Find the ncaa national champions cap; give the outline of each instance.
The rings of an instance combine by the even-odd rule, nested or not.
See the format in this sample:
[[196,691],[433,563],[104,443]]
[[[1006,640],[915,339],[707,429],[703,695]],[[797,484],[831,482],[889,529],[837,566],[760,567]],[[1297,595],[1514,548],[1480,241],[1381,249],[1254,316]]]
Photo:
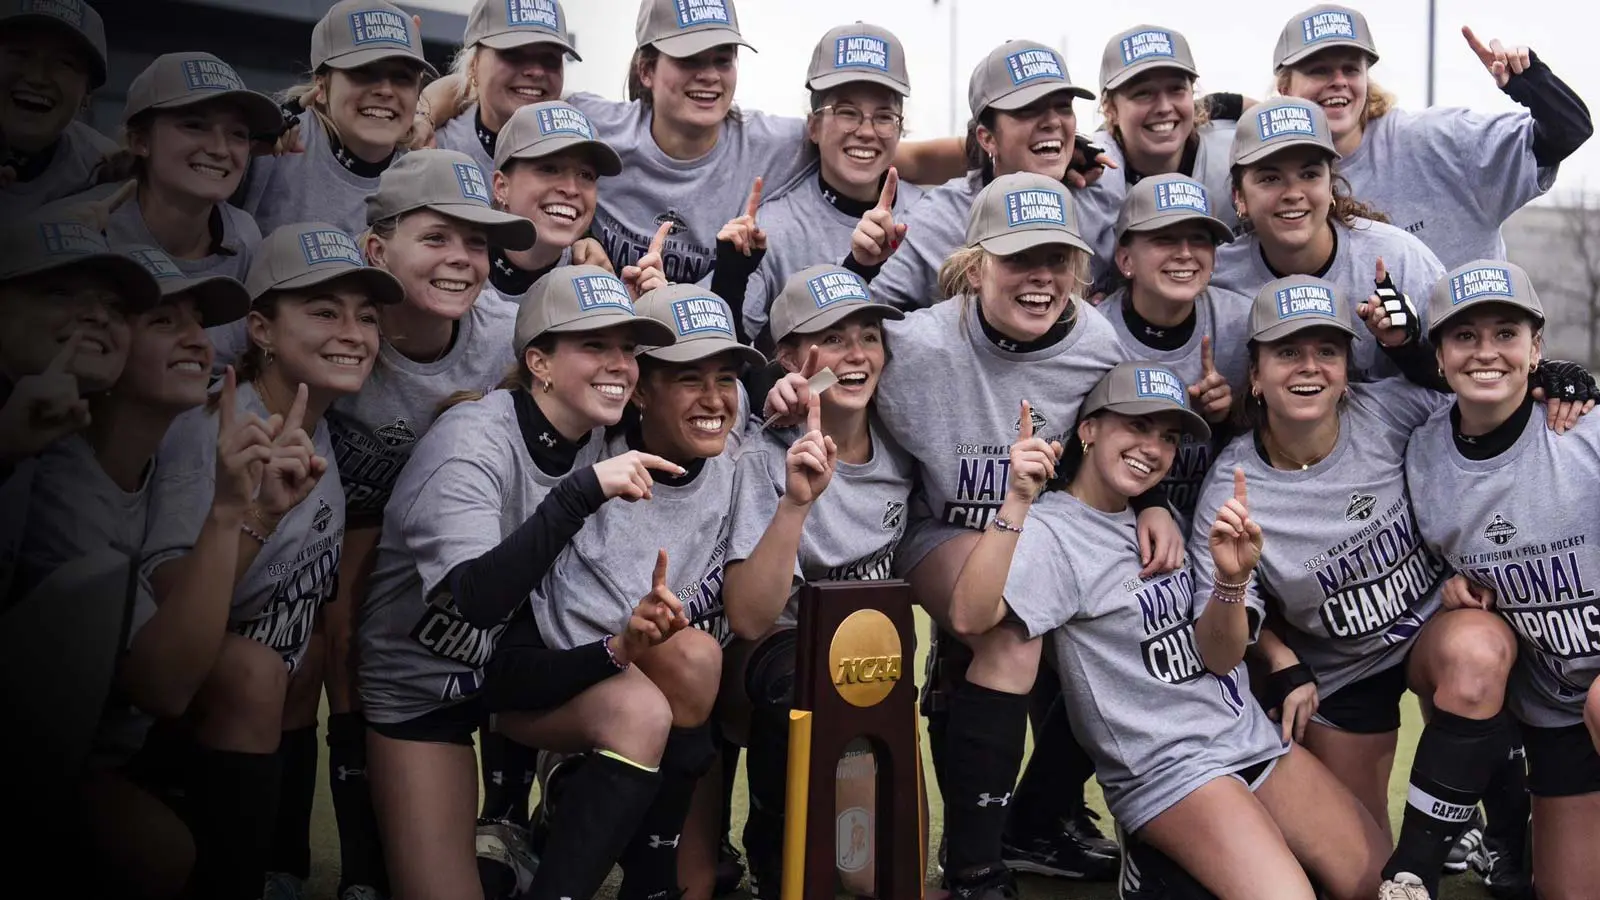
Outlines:
[[637,315],[625,283],[605,269],[586,265],[557,267],[538,279],[520,305],[515,325],[513,351],[520,358],[529,344],[545,333],[569,333],[593,331],[619,326],[631,326],[640,346],[664,347],[676,342],[676,332],[653,318]]
[[1357,333],[1351,322],[1351,312],[1342,291],[1331,282],[1310,275],[1294,275],[1270,282],[1261,288],[1256,295],[1251,314],[1251,340],[1263,343],[1276,342],[1304,330],[1314,328],[1334,328],[1356,338]]
[[1120,244],[1127,233],[1155,231],[1184,222],[1196,222],[1204,226],[1217,244],[1233,242],[1232,231],[1226,224],[1212,215],[1209,193],[1203,184],[1179,173],[1144,178],[1129,188],[1115,224],[1115,237]]
[[758,367],[766,364],[766,356],[737,340],[731,309],[721,298],[693,284],[672,284],[648,292],[639,298],[636,309],[640,316],[664,325],[674,334],[674,340],[664,346],[643,348],[641,354],[666,362],[690,363],[728,352],[734,353],[742,362]]
[[423,56],[420,31],[409,13],[384,0],[342,0],[331,7],[312,29],[311,66],[314,72],[325,66],[337,69],[355,69],[385,59],[408,59],[420,64],[429,76],[437,77],[438,72]]
[[1431,342],[1449,320],[1479,306],[1497,304],[1514,307],[1533,316],[1540,326],[1545,322],[1545,314],[1540,301],[1525,270],[1513,263],[1480,258],[1449,271],[1431,290],[1428,308],[1429,336]]
[[1093,100],[1094,93],[1071,83],[1065,62],[1057,51],[1041,43],[1024,40],[1011,40],[994,49],[975,68],[969,81],[969,110],[975,119],[986,109],[1016,110],[1058,91],[1064,91],[1076,97]]
[[966,233],[966,246],[979,246],[992,254],[1008,256],[1039,246],[1051,244],[1067,244],[1092,254],[1092,250],[1081,236],[1073,203],[1064,184],[1058,180],[1032,173],[1014,173],[996,178],[980,192],[974,203]]
[[141,113],[154,109],[176,109],[215,100],[228,100],[242,111],[252,135],[275,134],[282,130],[284,114],[277,104],[266,95],[249,90],[233,67],[211,54],[200,51],[160,55],[134,79],[128,90],[122,121],[124,125]]
[[272,292],[296,290],[320,285],[337,279],[350,278],[358,280],[376,304],[394,304],[403,301],[405,294],[401,283],[386,271],[366,265],[363,255],[352,238],[335,226],[327,223],[314,222],[282,225],[265,237],[257,249],[244,283],[253,303]]
[[1370,29],[1364,16],[1354,9],[1336,5],[1322,4],[1300,12],[1289,20],[1281,33],[1274,52],[1273,65],[1276,73],[1322,51],[1337,47],[1351,47],[1365,52],[1373,63],[1379,59]]
[[163,298],[187,294],[194,300],[203,325],[208,328],[228,323],[244,317],[250,309],[251,301],[249,293],[242,283],[231,277],[220,275],[187,276],[163,249],[144,245],[128,245],[115,248],[144,267],[156,280]]
[[652,45],[663,54],[675,58],[687,58],[718,46],[737,45],[756,49],[742,37],[733,0],[641,0],[636,29],[636,47]]
[[0,0],[0,26],[8,30],[25,26],[59,28],[80,45],[90,64],[90,91],[100,88],[106,82],[108,52],[103,20],[93,7],[81,0]]
[[469,13],[462,46],[484,45],[496,50],[506,50],[529,45],[546,44],[558,46],[574,60],[581,61],[581,56],[575,51],[564,10],[558,0],[478,0]]
[[71,210],[52,207],[48,213],[44,211],[0,228],[0,283],[58,272],[92,272],[112,280],[122,300],[133,310],[145,309],[158,303],[161,292],[153,276],[139,263],[111,249],[102,233],[91,226],[72,217]]
[[811,91],[824,91],[846,83],[867,82],[887,87],[904,97],[910,94],[910,85],[903,46],[897,37],[885,28],[859,22],[830,29],[814,48],[805,86]]
[[380,175],[377,191],[366,199],[368,225],[424,208],[432,210],[442,215],[484,227],[492,243],[504,249],[521,250],[531,247],[535,240],[535,230],[531,220],[493,209],[489,177],[470,156],[457,151],[437,149],[423,149],[406,153]]
[[1325,114],[1317,104],[1294,97],[1279,97],[1250,107],[1241,117],[1236,127],[1230,157],[1230,165],[1251,165],[1289,147],[1308,146],[1320,148],[1336,159],[1341,158],[1334,145],[1331,129]]
[[544,101],[519,108],[501,130],[496,140],[494,161],[497,169],[502,170],[514,159],[538,159],[571,149],[579,149],[588,153],[599,176],[616,176],[623,170],[619,156],[611,146],[598,138],[592,123],[581,111],[562,101]]
[[853,315],[871,316],[875,319],[904,319],[903,313],[893,306],[872,301],[865,281],[856,273],[836,265],[820,265],[807,268],[790,276],[769,310],[771,337],[776,344],[791,334],[809,334],[822,331]]
[[1115,90],[1136,76],[1156,69],[1174,69],[1194,77],[1199,76],[1187,41],[1183,35],[1173,30],[1151,25],[1140,25],[1112,37],[1107,43],[1102,56],[1099,85],[1102,92]]
[[1154,415],[1174,412],[1179,415],[1183,432],[1198,441],[1209,441],[1211,434],[1209,423],[1189,406],[1187,387],[1179,376],[1165,365],[1147,361],[1129,361],[1120,363],[1104,375],[1087,396],[1081,409],[1080,418],[1086,418],[1099,411],[1109,411],[1128,416]]

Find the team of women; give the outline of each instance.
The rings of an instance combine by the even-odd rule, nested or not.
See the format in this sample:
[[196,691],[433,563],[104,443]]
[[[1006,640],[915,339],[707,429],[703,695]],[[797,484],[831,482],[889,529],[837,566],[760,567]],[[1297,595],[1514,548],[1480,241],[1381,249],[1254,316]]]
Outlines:
[[[564,65],[578,57],[558,0],[480,0],[449,73],[426,61],[416,19],[384,0],[340,0],[311,31],[307,82],[272,98],[251,90],[227,62],[197,50],[160,55],[129,85],[119,144],[74,119],[107,70],[105,29],[88,3],[63,0],[5,11],[0,362],[4,367],[4,616],[40,603],[83,561],[112,549],[135,558],[110,692],[86,752],[70,761],[73,800],[39,814],[93,857],[83,877],[124,896],[278,900],[305,896],[321,731],[340,840],[339,898],[592,897],[618,865],[625,900],[778,893],[800,586],[812,581],[904,578],[938,627],[922,701],[944,808],[940,887],[961,898],[1017,897],[1015,872],[1112,881],[1122,898],[1431,898],[1467,853],[1496,897],[1596,898],[1592,836],[1600,830],[1600,619],[1585,480],[1600,475],[1595,382],[1581,366],[1541,358],[1545,312],[1532,274],[1505,260],[1502,222],[1553,185],[1560,163],[1593,133],[1588,108],[1530,49],[1463,37],[1519,111],[1403,110],[1368,76],[1380,45],[1358,10],[1326,4],[1290,16],[1272,53],[1275,95],[1200,94],[1188,40],[1168,27],[1140,24],[1106,43],[1095,90],[1075,84],[1057,50],[1025,39],[996,46],[971,74],[966,137],[905,142],[906,49],[887,28],[845,23],[820,38],[805,76],[810,110],[801,118],[734,108],[743,35],[733,0],[641,0],[625,101],[563,92]],[[1405,690],[1425,711],[1401,828],[1388,824],[1389,787]],[[727,807],[743,752],[751,807],[735,852]],[[1082,797],[1091,774],[1102,786],[1117,840],[1102,836]],[[1080,135],[1073,100],[1097,102],[1103,130]]]

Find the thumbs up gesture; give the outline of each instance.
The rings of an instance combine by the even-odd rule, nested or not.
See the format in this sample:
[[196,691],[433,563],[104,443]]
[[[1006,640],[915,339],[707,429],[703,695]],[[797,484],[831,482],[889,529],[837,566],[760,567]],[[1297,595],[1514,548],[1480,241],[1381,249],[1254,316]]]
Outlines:
[[1260,560],[1264,540],[1261,528],[1249,516],[1246,480],[1242,467],[1234,470],[1234,495],[1218,511],[1209,533],[1209,543],[1219,579],[1232,583],[1244,582],[1252,573]]
[[1215,368],[1211,336],[1202,336],[1201,350],[1202,358],[1202,378],[1188,388],[1193,405],[1210,424],[1219,424],[1227,418],[1232,406],[1231,388],[1227,381]]

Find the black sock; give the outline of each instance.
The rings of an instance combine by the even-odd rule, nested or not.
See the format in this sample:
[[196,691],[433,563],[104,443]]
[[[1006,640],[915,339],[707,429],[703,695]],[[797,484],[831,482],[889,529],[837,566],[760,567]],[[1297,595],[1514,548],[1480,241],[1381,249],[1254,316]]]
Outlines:
[[530,792],[536,777],[538,751],[520,744],[497,732],[485,728],[480,730],[480,753],[484,793],[481,816],[486,819],[502,819],[524,827],[528,825]]
[[549,836],[542,858],[561,861],[560,865],[540,865],[524,900],[556,900],[593,897],[599,890],[656,796],[660,775],[606,754],[594,753],[584,758],[576,771],[563,781],[562,793],[577,800],[553,806]]
[[317,724],[282,732],[278,754],[280,765],[280,785],[278,811],[267,866],[268,871],[288,873],[304,880],[310,877],[310,831],[312,808],[315,794],[318,757]]
[[1482,802],[1486,823],[1483,837],[1494,844],[1496,851],[1520,860],[1526,858],[1522,853],[1528,836],[1531,811],[1531,799],[1527,789],[1527,775],[1525,751],[1519,741],[1502,763],[1497,766],[1484,792]]
[[1401,871],[1420,877],[1431,896],[1437,896],[1442,867],[1465,822],[1472,814],[1497,766],[1507,758],[1510,735],[1508,721],[1503,713],[1486,720],[1469,719],[1437,709],[1419,739],[1410,780],[1410,791],[1396,848],[1382,872],[1386,880]]
[[1002,833],[1024,750],[1028,696],[1000,692],[968,682],[950,696],[945,755],[945,778],[949,791],[945,796],[946,871],[957,877],[1000,863]]
[[748,786],[749,808],[743,839],[749,870],[764,886],[763,894],[770,890],[775,897],[777,885],[771,881],[781,875],[787,781],[787,757],[789,726],[789,707],[759,702],[752,709],[749,728],[746,768]]
[[698,779],[709,770],[715,755],[711,725],[704,724],[691,728],[672,728],[662,757],[660,786],[620,859],[625,875],[618,900],[663,900],[674,896],[680,890],[676,852]]
[[719,842],[728,843],[731,837],[732,798],[737,780],[739,760],[743,749],[737,744],[725,738],[720,741],[721,749],[720,755],[722,778],[722,805],[719,826]]
[[340,890],[350,886],[368,886],[387,894],[388,886],[380,835],[373,807],[367,773],[366,724],[360,712],[330,713],[326,740],[329,750],[328,779],[339,834],[340,854]]
[[[1060,831],[1062,819],[1071,817],[1083,804],[1083,789],[1087,756],[1072,734],[1063,702],[1054,702],[1041,722],[1035,723],[1033,751],[1019,781],[1007,818],[1006,835],[1015,843],[1054,835]],[[1092,762],[1087,764],[1088,772],[1092,773]]]
[[921,697],[921,712],[927,720],[929,747],[935,781],[942,797],[948,794],[945,779],[945,753],[950,697],[965,681],[965,674],[972,658],[970,649],[946,632],[937,629],[931,649],[924,686]]
[[280,763],[278,753],[250,754],[197,748],[187,780],[187,803],[193,811],[192,830],[196,846],[196,865],[185,894],[195,900],[260,900],[265,875],[267,855],[274,827],[278,802]]

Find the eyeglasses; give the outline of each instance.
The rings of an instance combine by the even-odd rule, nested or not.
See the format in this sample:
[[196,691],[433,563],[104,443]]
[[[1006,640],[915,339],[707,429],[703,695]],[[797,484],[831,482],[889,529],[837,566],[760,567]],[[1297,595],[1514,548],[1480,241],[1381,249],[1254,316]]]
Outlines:
[[[816,112],[831,114],[842,127],[851,132],[857,131],[867,118],[860,109],[850,106],[829,105],[817,108]],[[881,108],[872,114],[870,121],[876,134],[881,137],[887,138],[899,135],[904,119],[901,114]]]

